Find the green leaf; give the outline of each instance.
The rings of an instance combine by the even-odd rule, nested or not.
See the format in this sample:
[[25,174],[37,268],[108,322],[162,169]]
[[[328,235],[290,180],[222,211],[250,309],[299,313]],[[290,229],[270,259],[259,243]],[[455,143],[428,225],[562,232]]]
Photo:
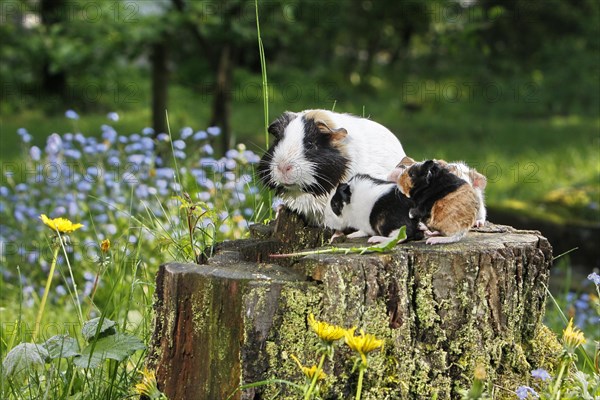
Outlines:
[[13,348],[6,356],[2,363],[3,373],[4,377],[14,377],[23,376],[32,369],[40,370],[44,365],[49,356],[48,351],[43,346],[43,345],[31,343],[21,343]]
[[84,368],[94,368],[100,365],[105,359],[111,359],[121,361],[132,354],[136,351],[146,349],[141,340],[134,336],[122,333],[116,333],[116,334],[100,338],[93,343],[91,343],[82,350],[81,356],[74,359],[75,365]]
[[406,227],[402,226],[396,236],[382,243],[370,246],[352,247],[346,247],[342,248],[338,247],[331,247],[326,249],[318,250],[305,251],[293,253],[281,254],[271,254],[270,257],[273,258],[298,257],[310,255],[331,254],[346,254],[356,253],[361,255],[375,252],[382,253],[392,251],[398,243],[400,241],[406,239]]
[[79,346],[76,340],[68,335],[55,335],[46,341],[43,345],[48,352],[50,359],[62,358],[66,358],[80,355],[79,350]]
[[[85,323],[82,329],[82,334],[87,341],[90,341],[97,333],[100,321],[100,317],[89,320]],[[99,333],[101,335],[105,333],[110,335],[115,333],[114,327],[117,323],[107,318],[103,318],[102,324],[100,328]]]
[[367,251],[376,252],[385,252],[392,251],[398,243],[400,241],[406,239],[406,226],[402,226],[399,231],[396,237],[394,237],[385,242],[367,248]]

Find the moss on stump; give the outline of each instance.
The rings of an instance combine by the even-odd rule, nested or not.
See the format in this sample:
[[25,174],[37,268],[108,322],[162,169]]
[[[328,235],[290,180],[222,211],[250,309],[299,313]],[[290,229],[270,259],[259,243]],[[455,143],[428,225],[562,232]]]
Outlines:
[[[311,311],[321,320],[347,327],[356,326],[385,340],[384,348],[372,354],[363,389],[363,399],[456,399],[459,389],[469,387],[476,364],[485,366],[489,383],[512,389],[525,380],[533,366],[551,366],[555,359],[556,340],[543,326],[542,321],[552,250],[548,241],[537,232],[516,230],[491,224],[472,232],[460,243],[430,247],[419,241],[400,245],[390,254],[316,255],[272,263],[268,254],[321,245],[324,235],[321,230],[303,227],[301,221],[284,212],[269,235],[260,227],[261,238],[222,243],[207,265],[173,263],[161,266],[157,279],[156,322],[150,358],[157,371],[159,386],[171,399],[225,399],[241,384],[276,378],[300,382],[304,379],[290,355],[295,355],[306,365],[316,364],[317,338],[308,329],[306,318]],[[351,351],[340,344],[332,362],[326,361],[327,399],[348,399],[354,393],[357,376],[352,371]],[[268,386],[237,392],[234,399],[297,399],[298,394],[283,386]],[[504,396],[502,391],[497,391],[497,399]]]

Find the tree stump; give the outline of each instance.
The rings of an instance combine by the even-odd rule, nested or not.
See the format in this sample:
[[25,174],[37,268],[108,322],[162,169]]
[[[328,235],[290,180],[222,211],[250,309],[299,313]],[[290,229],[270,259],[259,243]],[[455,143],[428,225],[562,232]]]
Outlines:
[[[508,227],[489,224],[484,228],[470,232],[464,240],[455,244],[431,246],[421,241],[398,245],[393,252],[384,254],[315,255],[275,262],[268,255],[322,244],[323,230],[302,227],[300,221],[284,212],[278,219],[274,232],[263,226],[252,229],[257,238],[223,243],[206,265],[172,263],[161,266],[157,279],[156,322],[149,363],[157,369],[158,386],[172,399],[224,400],[242,384],[277,378],[302,383],[304,378],[290,355],[295,355],[306,365],[316,364],[317,337],[308,328],[307,315],[312,312],[318,319],[346,327],[356,326],[385,340],[384,348],[372,354],[363,387],[363,399],[456,399],[459,389],[468,389],[477,365],[485,366],[488,383],[513,390],[525,381],[532,368],[551,366],[557,351],[555,337],[541,324],[553,251],[547,240],[536,231],[518,231]],[[356,389],[357,372],[352,372],[352,352],[340,342],[332,360],[325,363],[328,390],[325,399],[349,399]],[[301,397],[289,387],[270,385],[237,392],[233,399],[296,399]],[[497,389],[497,399],[511,394]]]

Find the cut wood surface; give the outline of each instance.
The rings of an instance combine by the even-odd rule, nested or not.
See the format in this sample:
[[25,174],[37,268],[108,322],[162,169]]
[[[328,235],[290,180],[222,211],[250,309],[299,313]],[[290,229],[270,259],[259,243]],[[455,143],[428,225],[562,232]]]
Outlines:
[[[156,300],[156,322],[150,359],[157,372],[159,387],[172,399],[225,399],[241,384],[277,378],[303,383],[303,377],[290,355],[295,355],[306,365],[316,364],[317,339],[305,320],[311,311],[320,320],[346,327],[359,327],[385,341],[384,348],[372,354],[363,389],[363,399],[444,399],[457,398],[459,388],[469,388],[475,366],[485,366],[488,383],[498,385],[496,398],[511,397],[499,387],[513,389],[528,376],[530,369],[550,365],[556,352],[556,340],[542,324],[552,250],[547,240],[536,231],[518,231],[509,227],[490,224],[469,233],[463,241],[447,245],[428,246],[422,241],[398,245],[394,251],[386,254],[315,255],[272,262],[269,254],[293,251],[320,245],[327,234],[316,228],[305,228],[297,218],[283,212],[272,230],[267,227],[253,227],[255,239],[222,243],[206,265],[172,263],[161,266],[157,279]],[[325,363],[328,384],[327,399],[348,399],[355,392],[357,373],[352,371],[352,352],[340,341],[333,360]],[[301,397],[290,388],[278,384],[237,392],[234,399],[295,399]],[[337,245],[355,245],[365,240]]]

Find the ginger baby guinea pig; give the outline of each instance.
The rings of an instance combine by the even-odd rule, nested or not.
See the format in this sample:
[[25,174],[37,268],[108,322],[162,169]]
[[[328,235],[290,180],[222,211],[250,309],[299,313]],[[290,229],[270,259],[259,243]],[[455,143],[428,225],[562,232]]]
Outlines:
[[428,239],[426,244],[450,243],[458,241],[464,237],[477,218],[480,203],[479,199],[472,186],[467,182],[454,174],[434,160],[428,160],[424,162],[416,163],[404,169],[400,175],[397,182],[401,192],[414,201],[415,207],[410,210],[410,217],[418,220]]
[[398,138],[384,126],[365,118],[323,110],[306,110],[298,113],[286,112],[271,124],[268,130],[276,139],[259,162],[257,174],[262,183],[275,191],[287,207],[303,216],[310,225],[324,226],[324,212],[328,199],[338,185],[358,173],[367,174],[383,179],[405,154]]
[[[475,191],[479,201],[478,214],[474,226],[479,227],[484,226],[487,216],[484,195],[484,191],[487,185],[487,180],[485,176],[477,171],[476,169],[469,166],[465,163],[461,161],[447,162],[443,160],[432,160],[451,172],[471,185]],[[387,180],[393,182],[397,182],[404,169],[409,167],[416,163],[416,161],[406,155],[401,161],[388,175]]]

